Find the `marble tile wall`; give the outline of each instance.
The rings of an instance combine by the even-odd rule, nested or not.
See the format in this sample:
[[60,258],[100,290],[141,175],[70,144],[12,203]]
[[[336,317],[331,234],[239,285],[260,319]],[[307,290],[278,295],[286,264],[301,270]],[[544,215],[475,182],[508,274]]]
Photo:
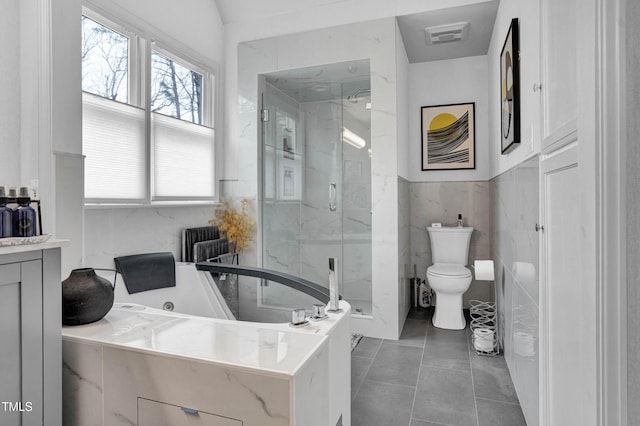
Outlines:
[[[263,124],[264,151],[262,156],[264,199],[261,212],[262,218],[260,230],[262,237],[263,267],[281,271],[295,275],[300,275],[300,248],[299,235],[301,223],[300,198],[304,181],[301,174],[302,162],[304,158],[303,129],[298,102],[267,82],[264,97],[264,106],[271,111],[272,118]],[[282,126],[288,125],[290,120],[294,121],[293,129],[295,141],[294,155],[284,155],[282,138]],[[289,182],[294,191],[285,195],[283,174],[285,169],[294,171]]]
[[286,272],[293,275],[300,275],[300,251],[299,230],[301,225],[300,218],[300,204],[289,202],[280,203],[276,202],[267,202],[262,206],[263,216],[263,248],[264,252],[263,261],[263,266],[266,268]]
[[[337,257],[341,263],[342,274],[340,278],[344,298],[352,303],[353,309],[371,314],[371,161],[366,149],[357,149],[340,141],[342,123],[355,131],[355,126],[346,123],[350,116],[343,110],[354,106],[350,103],[332,99],[331,101],[303,103],[305,136],[304,186],[300,225],[300,240],[301,272],[302,276],[320,284],[327,285],[328,268],[327,261],[328,257]],[[337,184],[337,211],[329,211],[329,196],[328,185],[333,182]],[[359,133],[370,143],[370,137],[358,128]]]
[[173,253],[176,260],[181,260],[182,230],[191,227],[206,226],[209,220],[214,217],[214,206],[188,207],[175,206],[171,207],[85,209],[85,220],[84,266],[108,268],[114,268],[113,257],[132,254],[169,251]]
[[496,275],[495,286],[499,317],[499,327],[506,360],[526,419],[528,424],[538,424],[538,333],[539,237],[534,228],[539,216],[539,158],[535,156],[490,181],[491,203],[491,221],[492,235],[491,256],[496,264]]
[[342,231],[342,205],[335,211],[329,211],[329,183],[337,183],[337,199],[341,201],[343,188],[341,184],[342,148],[339,143],[342,121],[341,100],[305,103],[301,105],[304,114],[305,130],[304,186],[301,210],[301,219],[300,238],[305,239],[316,240],[333,239],[341,237]]
[[[410,192],[410,224],[411,264],[416,264],[419,278],[426,279],[426,268],[432,264],[431,257],[431,248],[427,230],[427,226],[435,222],[440,222],[444,225],[455,225],[459,212],[463,215],[464,225],[474,227],[469,250],[469,265],[475,260],[491,259],[490,246],[491,231],[490,220],[489,182],[483,181],[473,181],[471,182],[413,182],[409,184]],[[471,299],[492,301],[491,284],[483,281],[474,281],[463,297],[466,307]]]

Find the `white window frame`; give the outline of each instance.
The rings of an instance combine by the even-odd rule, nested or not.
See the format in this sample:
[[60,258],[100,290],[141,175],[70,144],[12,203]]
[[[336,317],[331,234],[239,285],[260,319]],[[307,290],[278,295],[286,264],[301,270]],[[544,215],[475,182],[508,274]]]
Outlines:
[[[176,204],[217,204],[218,161],[220,146],[216,141],[219,137],[217,129],[219,98],[218,100],[219,86],[218,71],[219,65],[206,60],[192,50],[158,30],[141,21],[134,24],[117,12],[107,10],[91,1],[86,1],[81,14],[129,38],[129,70],[128,81],[129,87],[128,104],[145,110],[145,189],[145,196],[141,199],[85,198],[85,206],[91,208],[122,206],[126,207],[143,206],[158,206]],[[152,152],[153,145],[151,99],[151,57],[153,50],[181,65],[199,73],[203,76],[202,126],[211,128],[214,133],[212,156],[212,165],[213,193],[207,197],[185,196],[154,196],[154,168]],[[83,90],[83,95],[98,96]]]

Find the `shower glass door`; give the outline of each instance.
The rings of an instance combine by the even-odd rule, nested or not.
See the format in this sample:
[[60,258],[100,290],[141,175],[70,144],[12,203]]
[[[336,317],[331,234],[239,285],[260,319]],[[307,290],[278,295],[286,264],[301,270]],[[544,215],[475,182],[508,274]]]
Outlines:
[[[304,76],[323,74],[310,68],[265,75],[262,82],[262,218],[262,267],[289,273],[328,287],[328,259],[332,257],[338,259],[338,276],[343,297],[352,304],[353,310],[363,314],[371,314],[371,257],[370,114],[366,109],[368,90],[361,92],[359,99],[347,98],[357,92],[362,82],[353,89],[348,84],[337,81],[323,82],[309,80]],[[310,308],[312,303],[306,296],[282,286],[261,285],[258,298],[263,307],[287,307],[298,306]],[[298,86],[300,81],[308,81],[305,87]]]

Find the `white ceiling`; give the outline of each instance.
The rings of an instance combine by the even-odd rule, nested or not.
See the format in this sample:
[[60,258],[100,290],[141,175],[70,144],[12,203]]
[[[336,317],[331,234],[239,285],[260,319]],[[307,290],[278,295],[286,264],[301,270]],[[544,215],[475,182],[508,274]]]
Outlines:
[[303,10],[311,10],[317,7],[329,4],[346,2],[350,0],[247,0],[215,0],[217,6],[221,16],[223,23],[244,22],[258,20],[264,18],[277,16]]
[[[487,53],[500,0],[474,0],[474,3],[456,7],[432,10],[397,17],[400,30],[410,63],[431,61],[483,55]],[[345,9],[350,0],[215,0],[223,22],[228,23],[261,21],[261,19],[277,17],[303,11],[312,15],[314,10],[334,4],[345,4]],[[446,43],[438,45],[426,45],[424,28],[461,22],[469,22],[469,35],[466,41]]]
[[[407,54],[410,63],[433,61],[483,55],[487,54],[499,4],[499,0],[494,0],[487,2],[408,15],[398,17],[397,19]],[[427,45],[424,28],[452,24],[461,22],[469,22],[468,38],[463,41],[445,43],[436,45]]]

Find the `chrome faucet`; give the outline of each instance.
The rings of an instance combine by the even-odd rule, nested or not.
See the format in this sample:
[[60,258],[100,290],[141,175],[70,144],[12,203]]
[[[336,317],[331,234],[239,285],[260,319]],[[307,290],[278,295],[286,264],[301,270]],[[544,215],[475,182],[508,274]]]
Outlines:
[[339,306],[340,292],[338,280],[337,275],[337,258],[329,258],[329,289],[330,297],[328,311],[329,312],[337,313],[342,311]]

